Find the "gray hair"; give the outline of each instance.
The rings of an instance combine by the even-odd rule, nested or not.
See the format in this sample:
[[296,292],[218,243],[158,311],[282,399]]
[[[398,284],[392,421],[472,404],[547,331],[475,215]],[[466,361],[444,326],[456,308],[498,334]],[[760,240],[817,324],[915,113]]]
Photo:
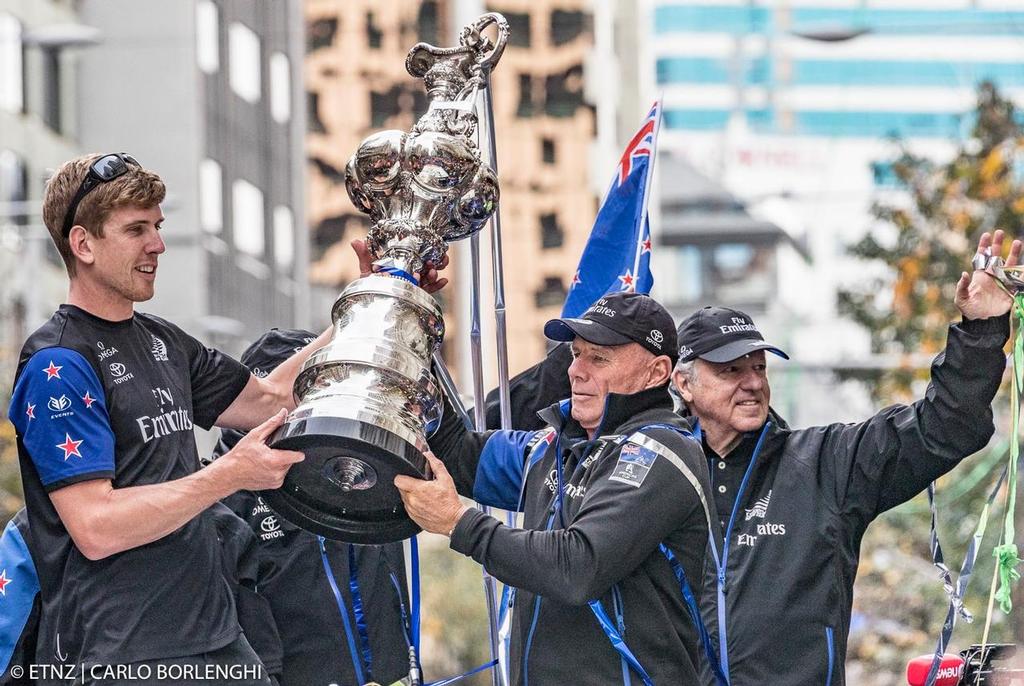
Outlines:
[[696,366],[696,359],[687,361],[679,360],[676,364],[670,377],[669,392],[673,399],[677,409],[685,409],[686,404],[674,382],[674,377],[677,372],[691,383],[695,382],[698,374],[698,370]]

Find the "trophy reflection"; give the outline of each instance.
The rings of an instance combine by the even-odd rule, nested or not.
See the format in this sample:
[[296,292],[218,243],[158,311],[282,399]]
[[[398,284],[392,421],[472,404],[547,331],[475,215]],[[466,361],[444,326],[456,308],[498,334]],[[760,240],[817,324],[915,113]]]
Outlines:
[[[470,236],[482,228],[497,208],[499,192],[496,175],[481,158],[475,139],[479,123],[476,104],[483,82],[481,70],[490,70],[501,56],[509,32],[504,18],[492,12],[464,29],[457,47],[439,48],[420,42],[407,54],[406,67],[411,76],[423,78],[430,107],[409,132],[393,130],[376,133],[364,140],[346,166],[346,187],[353,204],[372,219],[367,243],[379,271],[348,284],[332,307],[333,335],[331,342],[307,359],[293,386],[298,405],[270,440],[271,447],[303,451],[305,460],[291,468],[282,487],[262,495],[277,513],[298,526],[329,538],[358,543],[382,543],[404,539],[420,530],[406,514],[393,480],[397,474],[429,478],[426,437],[436,428],[442,413],[441,392],[431,372],[431,358],[443,342],[444,324],[439,306],[415,281],[426,262],[441,263],[449,242]],[[492,23],[498,30],[494,43],[480,32]]]

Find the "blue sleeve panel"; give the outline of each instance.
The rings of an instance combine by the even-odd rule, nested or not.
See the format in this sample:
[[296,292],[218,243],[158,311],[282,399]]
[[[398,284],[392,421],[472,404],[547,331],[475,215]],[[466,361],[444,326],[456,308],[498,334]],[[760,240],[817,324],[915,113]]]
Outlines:
[[27,546],[13,519],[7,525],[0,539],[0,601],[4,610],[0,613],[0,675],[6,671],[31,614],[34,600],[39,591],[39,583],[35,567]]
[[524,462],[531,443],[540,432],[528,431],[497,431],[489,437],[483,448],[477,468],[472,496],[479,503],[511,511],[517,511],[524,473]]
[[72,350],[54,347],[39,351],[26,363],[16,383],[9,410],[9,417],[38,472],[42,484],[48,491],[91,478],[113,478],[115,465],[114,442],[103,387],[94,370],[81,354]]

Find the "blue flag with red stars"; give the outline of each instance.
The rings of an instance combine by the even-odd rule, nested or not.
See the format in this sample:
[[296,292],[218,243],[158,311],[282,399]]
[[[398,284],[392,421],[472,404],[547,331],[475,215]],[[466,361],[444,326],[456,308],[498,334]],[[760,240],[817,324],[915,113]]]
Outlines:
[[609,293],[626,291],[648,293],[654,284],[650,267],[651,245],[647,208],[647,200],[661,114],[661,102],[656,102],[627,146],[620,159],[611,185],[597,216],[577,269],[572,279],[569,292],[561,313],[561,317],[578,317],[600,297]]

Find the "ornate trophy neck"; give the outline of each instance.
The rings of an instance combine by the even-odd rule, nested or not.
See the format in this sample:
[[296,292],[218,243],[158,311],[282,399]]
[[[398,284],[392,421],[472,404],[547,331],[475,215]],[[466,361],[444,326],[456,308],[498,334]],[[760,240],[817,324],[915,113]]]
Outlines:
[[[346,188],[355,206],[374,222],[368,235],[368,246],[378,265],[410,273],[418,272],[425,261],[441,262],[449,243],[480,231],[496,209],[499,195],[496,175],[481,158],[475,138],[478,124],[477,95],[503,52],[508,36],[508,24],[502,15],[489,12],[462,30],[457,47],[438,47],[419,42],[409,51],[405,66],[411,75],[422,79],[428,94],[429,109],[409,131],[383,131],[366,138],[346,166]],[[481,33],[493,24],[498,30],[494,42]]]

